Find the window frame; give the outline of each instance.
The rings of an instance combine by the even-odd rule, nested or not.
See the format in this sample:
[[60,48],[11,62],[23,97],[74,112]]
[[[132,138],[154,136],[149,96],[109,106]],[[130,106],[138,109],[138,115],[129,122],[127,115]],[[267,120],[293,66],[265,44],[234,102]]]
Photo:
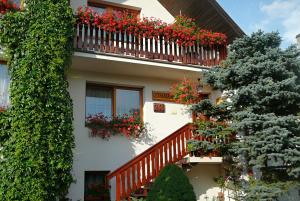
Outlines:
[[117,95],[116,93],[117,89],[130,90],[139,92],[140,106],[140,117],[143,122],[143,116],[144,98],[144,87],[123,86],[117,85],[106,84],[102,84],[90,82],[86,82],[86,84],[85,91],[86,89],[85,96],[85,117],[87,117],[86,111],[87,101],[86,103],[87,91],[87,87],[90,86],[97,88],[108,88],[112,89],[112,117],[116,117],[116,99]]
[[127,5],[111,2],[104,1],[102,0],[88,0],[87,3],[88,8],[89,6],[102,8],[106,8],[108,12],[112,12],[113,10],[120,11],[126,11],[130,13],[131,13],[138,18],[140,18],[141,8]]

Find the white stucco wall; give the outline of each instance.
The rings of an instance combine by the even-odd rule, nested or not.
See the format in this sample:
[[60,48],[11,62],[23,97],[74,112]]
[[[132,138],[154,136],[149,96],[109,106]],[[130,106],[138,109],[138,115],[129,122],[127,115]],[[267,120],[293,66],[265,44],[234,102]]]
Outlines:
[[214,164],[199,164],[195,166],[191,168],[191,169],[187,174],[190,180],[190,182],[193,186],[196,197],[198,201],[206,201],[217,200],[218,194],[218,193],[222,191],[217,187],[216,183],[213,179],[221,175],[221,169],[220,165]]
[[[74,122],[75,142],[76,146],[74,153],[73,175],[77,181],[70,186],[69,196],[73,201],[84,200],[84,171],[112,171],[127,162],[135,156],[148,148],[152,145],[169,135],[173,132],[187,123],[192,121],[190,113],[187,110],[187,106],[174,103],[166,103],[166,113],[154,113],[153,108],[152,91],[168,91],[170,87],[174,82],[173,80],[141,77],[127,76],[115,74],[110,74],[73,70],[68,74],[69,88],[70,94],[73,101],[74,109]],[[143,92],[144,105],[143,109],[144,115],[144,121],[149,124],[150,131],[148,136],[137,141],[128,139],[120,136],[114,136],[108,140],[104,140],[100,138],[94,138],[89,136],[89,132],[85,125],[85,93],[87,81],[107,84],[120,85],[126,85],[140,87],[144,87]],[[115,200],[115,184],[113,179],[111,185],[111,199]],[[199,184],[194,180],[197,176],[191,175],[191,181],[194,181],[195,189],[198,189]],[[200,170],[200,173],[214,171],[210,166],[207,171]],[[204,177],[216,176],[215,171]],[[192,172],[198,172],[196,169]],[[214,93],[211,97],[215,97]],[[205,180],[201,179],[201,183]]]
[[[168,23],[170,23],[174,21],[174,17],[157,1],[159,0],[107,0],[107,2],[110,2],[133,6],[141,8],[141,17],[153,17],[158,18]],[[85,6],[87,5],[86,0],[71,0],[71,5],[74,10],[81,6]]]
[[[74,119],[75,139],[76,147],[74,151],[74,167],[73,173],[77,183],[72,184],[70,191],[70,198],[73,200],[83,200],[84,192],[84,171],[99,170],[114,170],[155,143],[167,136],[191,120],[190,114],[186,110],[186,106],[173,103],[166,103],[166,113],[153,113],[152,91],[168,91],[173,81],[152,79],[148,78],[122,76],[99,73],[78,72],[73,71],[68,75],[70,93],[73,100],[74,108]],[[149,123],[150,133],[148,137],[140,140],[141,141],[129,140],[124,137],[116,136],[107,141],[102,139],[89,137],[88,129],[84,126],[85,120],[85,90],[87,81],[120,85],[127,85],[140,87],[144,87],[144,121]],[[113,187],[111,190],[113,197],[115,194],[115,190]],[[114,182],[111,186],[114,187]]]

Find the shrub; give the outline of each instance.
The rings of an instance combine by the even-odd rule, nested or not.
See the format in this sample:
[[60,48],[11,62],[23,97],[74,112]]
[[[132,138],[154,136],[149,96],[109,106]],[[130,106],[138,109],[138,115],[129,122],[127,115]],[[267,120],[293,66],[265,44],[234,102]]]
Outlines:
[[196,197],[191,184],[190,184],[188,179],[183,170],[178,167],[175,165],[168,165],[162,170],[160,174],[155,181],[148,195],[147,200],[148,201],[196,201]]

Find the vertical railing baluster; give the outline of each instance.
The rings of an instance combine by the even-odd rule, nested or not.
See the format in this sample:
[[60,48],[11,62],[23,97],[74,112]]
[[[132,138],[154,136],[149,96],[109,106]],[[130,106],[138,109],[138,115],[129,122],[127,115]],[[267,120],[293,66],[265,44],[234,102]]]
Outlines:
[[177,62],[178,60],[178,46],[175,40],[173,41],[174,47],[174,61]]
[[82,24],[79,24],[78,27],[78,41],[77,48],[82,49],[82,39],[83,35],[82,37],[83,30],[82,32],[83,27]]
[[130,174],[130,168],[128,168],[126,172],[126,176],[127,184],[126,183],[127,190],[126,195],[127,193],[126,197],[130,195],[131,191],[131,174],[130,176],[131,172]]
[[150,50],[149,57],[150,59],[154,59],[154,55],[153,44],[153,38],[150,38],[149,40],[150,46]]
[[142,183],[143,185],[146,181],[146,174],[145,176],[146,172],[145,167],[146,169],[145,164],[145,158],[143,158],[142,161]]
[[83,50],[86,51],[87,49],[87,31],[88,33],[87,25],[83,25]]
[[121,174],[121,199],[124,198],[125,198],[126,194],[125,179],[125,174],[123,171]]
[[151,179],[155,178],[155,156],[153,151],[150,155],[151,155]]
[[120,53],[123,54],[124,54],[124,42],[125,44],[124,37],[124,32],[120,32],[121,38],[121,44]]
[[169,163],[168,160],[168,145],[166,142],[164,145],[164,163],[165,165]]
[[140,161],[138,161],[137,164],[137,189],[141,187],[141,172]]
[[149,40],[148,42],[148,37],[145,37],[145,57],[148,58],[149,58],[149,42],[148,44]]
[[160,51],[159,55],[159,59],[162,60],[163,60],[164,57],[163,52],[163,37],[161,34],[159,37],[159,51],[160,49],[159,53]]
[[144,47],[144,38],[142,34],[140,36],[140,56],[143,57],[145,56]]
[[119,45],[120,37],[119,39],[120,35],[120,31],[116,31],[115,34],[116,39],[115,42],[116,43],[115,48],[115,53],[118,54],[120,53],[119,49],[120,51]]
[[183,131],[183,133],[181,135],[181,144],[182,156],[185,156],[186,154],[185,143],[188,143],[186,142],[185,141],[185,132],[187,131]]
[[132,185],[131,188],[132,186],[132,190],[136,190],[137,189],[137,185],[136,172],[136,164],[133,164],[131,168],[132,172],[131,170]]
[[180,159],[182,155],[181,156],[182,152],[181,154],[180,141],[180,134],[179,137],[178,135],[176,139],[177,143],[177,159]]
[[164,60],[168,60],[168,55],[169,57],[168,50],[168,42],[167,38],[164,38]]
[[97,53],[99,49],[99,29],[96,25],[95,30],[95,40],[94,49]]
[[164,152],[163,148],[165,147],[161,146],[159,150],[159,155],[160,163],[159,167],[160,171],[164,166],[163,159],[163,150]]
[[131,41],[130,45],[131,43],[130,47],[131,46],[130,52],[133,57],[135,54],[135,47],[134,42],[135,44],[135,38],[133,33],[130,34]]
[[116,201],[121,201],[121,181],[120,174],[117,174],[116,177]]
[[129,34],[127,30],[125,33],[126,35],[125,39],[126,37],[126,46],[125,51],[126,55],[130,55],[130,51],[129,46],[130,42],[129,41]]
[[150,178],[151,174],[150,176],[151,171],[150,173],[150,166],[151,168],[150,163],[150,155],[149,155],[146,157],[147,161],[147,174],[146,181],[149,182],[150,180]]
[[139,42],[140,44],[139,40],[140,42],[139,34],[135,34],[135,57],[139,57],[140,56],[139,47]]
[[156,149],[155,152],[155,176],[158,176],[159,172],[160,168],[159,170],[159,149]]

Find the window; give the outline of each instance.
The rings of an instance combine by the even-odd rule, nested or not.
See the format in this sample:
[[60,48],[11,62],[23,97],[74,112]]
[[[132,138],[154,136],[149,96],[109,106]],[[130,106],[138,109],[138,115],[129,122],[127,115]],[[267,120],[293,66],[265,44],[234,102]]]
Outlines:
[[9,106],[9,88],[10,78],[9,78],[7,66],[2,62],[1,64],[0,62],[0,108],[5,108]]
[[86,89],[86,117],[90,115],[94,115],[100,113],[101,113],[108,117],[116,116],[120,116],[124,114],[131,114],[134,112],[139,112],[142,117],[142,107],[143,103],[142,96],[143,98],[142,92],[142,88],[121,87],[111,86],[105,86],[94,84],[88,83]]
[[98,0],[88,0],[88,7],[92,8],[95,11],[102,14],[103,13],[107,11],[109,12],[114,11],[124,11],[130,13],[132,16],[139,17],[140,13],[140,8],[117,3],[109,2]]
[[85,171],[85,175],[84,180],[85,178],[84,185],[84,200],[87,201],[110,201],[110,193],[108,184],[106,180],[106,175],[110,172],[108,171]]

